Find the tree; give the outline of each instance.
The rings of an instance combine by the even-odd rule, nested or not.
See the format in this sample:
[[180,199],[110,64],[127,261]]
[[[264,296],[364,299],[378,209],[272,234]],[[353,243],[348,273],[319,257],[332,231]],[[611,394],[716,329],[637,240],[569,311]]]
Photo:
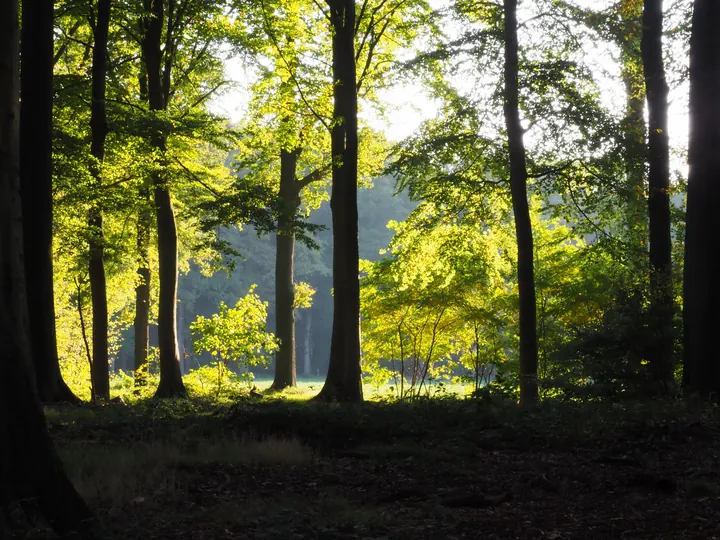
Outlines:
[[645,164],[647,156],[646,134],[647,128],[644,117],[644,104],[646,92],[642,66],[645,52],[643,40],[646,36],[647,29],[643,17],[643,4],[636,0],[622,0],[617,7],[620,20],[616,23],[608,22],[609,32],[613,40],[620,47],[621,53],[623,83],[625,87],[626,109],[622,124],[624,140],[625,187],[626,199],[625,204],[624,235],[630,243],[630,249],[645,253],[647,227],[643,205],[645,189]]
[[[0,77],[3,83],[0,87],[0,212],[0,330],[0,365],[3,375],[0,379],[0,517],[0,536],[9,537],[17,526],[26,526],[42,518],[59,534],[64,535],[87,529],[91,514],[65,474],[48,434],[32,371],[23,250],[19,171],[18,1],[9,0],[0,4]],[[12,523],[19,509],[24,515],[23,523]]]
[[720,282],[716,242],[720,229],[720,155],[717,150],[720,146],[720,102],[717,98],[720,92],[720,34],[717,30],[720,26],[720,3],[713,0],[695,0],[690,45],[690,115],[689,170],[687,202],[683,296],[684,350],[683,384],[688,391],[717,399],[720,394],[720,362],[715,334],[720,323]]
[[329,366],[326,381],[316,400],[359,402],[363,400],[360,358],[360,330],[359,326],[360,310],[359,263],[357,194],[358,180],[358,137],[357,118],[358,110],[355,53],[355,31],[356,17],[354,0],[327,0],[329,21],[332,29],[333,122],[331,135],[332,169],[332,191],[331,200],[333,239],[333,269],[334,309]]
[[517,239],[518,259],[520,361],[520,404],[531,405],[538,401],[538,358],[536,318],[536,303],[533,264],[533,237],[527,193],[527,176],[525,149],[519,111],[519,49],[517,33],[517,0],[504,0],[504,35],[505,39],[504,98],[504,109],[510,164],[510,187]]
[[[159,399],[187,395],[181,377],[177,336],[178,239],[176,219],[166,174],[159,169],[154,172],[152,177],[157,224],[160,287],[158,327],[159,345],[160,380],[156,395]],[[168,4],[166,43],[163,50],[162,38],[165,21],[165,9],[163,0],[144,0],[147,20],[142,45],[142,54],[147,73],[148,91],[148,100],[151,111],[166,111],[170,94],[171,71],[174,52],[172,48],[177,37],[173,33],[176,3],[172,0]],[[167,151],[167,136],[163,131],[163,127],[158,127],[151,137],[152,144],[161,156]]]
[[642,52],[649,120],[648,153],[649,173],[648,180],[649,188],[648,205],[650,246],[649,253],[651,272],[650,276],[651,314],[657,337],[651,347],[652,355],[650,368],[656,381],[667,383],[673,381],[673,289],[670,196],[670,176],[668,122],[668,90],[663,59],[663,0],[645,0],[643,14]]
[[35,375],[40,399],[44,402],[79,402],[64,382],[60,372],[56,338],[53,284],[52,238],[53,218],[52,170],[53,38],[53,1],[43,0],[22,11],[21,74],[22,115],[20,121],[20,164],[26,280],[34,285],[27,290],[32,352]]
[[[92,331],[93,335],[92,374],[91,372],[93,397],[108,399],[110,394],[108,363],[108,309],[104,257],[103,210],[97,202],[91,208],[89,218],[90,237],[89,248],[89,275],[91,291],[93,320]],[[91,102],[91,154],[95,161],[91,167],[97,191],[102,184],[102,168],[105,152],[105,142],[108,130],[105,99],[107,66],[107,51],[110,16],[110,0],[98,0],[94,29]]]
[[[272,184],[277,185],[277,206],[275,273],[275,331],[280,343],[275,358],[275,374],[272,388],[278,390],[296,385],[295,301],[295,268],[296,218],[304,197],[308,210],[316,208],[324,197],[308,196],[307,186],[326,178],[330,171],[326,145],[328,121],[327,114],[329,92],[325,86],[316,84],[322,74],[314,64],[322,53],[313,46],[313,41],[317,39],[311,28],[316,23],[312,17],[304,17],[304,13],[311,8],[303,3],[272,5],[264,1],[259,4],[261,24],[268,41],[261,49],[275,64],[274,69],[264,71],[255,87],[252,111],[253,123],[265,124],[261,132],[273,128],[271,148],[266,149],[276,157],[279,152],[279,170],[271,165]],[[257,173],[258,165],[264,159],[258,159],[250,174]],[[269,115],[275,117],[269,124],[266,119]],[[271,160],[273,166],[277,159]]]

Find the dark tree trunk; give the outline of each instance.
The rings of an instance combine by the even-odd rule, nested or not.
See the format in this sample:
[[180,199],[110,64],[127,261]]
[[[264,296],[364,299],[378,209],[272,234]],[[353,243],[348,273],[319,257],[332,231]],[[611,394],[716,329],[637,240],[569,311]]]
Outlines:
[[[94,398],[109,399],[110,390],[108,366],[109,362],[108,349],[108,312],[106,282],[104,263],[104,245],[103,216],[101,203],[95,202],[90,212],[89,224],[90,230],[89,255],[89,278],[90,282],[93,324],[92,331],[92,385]],[[105,96],[106,88],[107,52],[110,12],[110,0],[98,0],[94,38],[92,74],[91,133],[91,153],[96,162],[91,166],[98,198],[101,198],[102,182],[102,174],[101,167],[104,159],[107,130],[107,120]]]
[[280,346],[276,354],[275,373],[272,388],[278,390],[296,386],[295,310],[294,305],[294,259],[295,237],[293,227],[293,219],[298,206],[298,188],[296,181],[296,170],[299,150],[288,151],[282,149],[279,196],[282,206],[282,213],[279,218],[276,240],[276,334],[280,341]]
[[151,271],[149,265],[150,228],[151,213],[147,208],[149,204],[149,188],[141,191],[141,200],[142,208],[138,216],[137,229],[137,284],[135,290],[136,301],[135,306],[134,331],[134,373],[136,386],[144,386],[147,380],[149,341],[149,329],[150,289]]
[[[150,183],[147,178],[139,191],[139,208],[136,227],[137,284],[135,290],[134,347],[134,361],[133,365],[135,386],[140,387],[147,383],[149,347],[150,299],[150,285],[151,281],[150,258],[150,239],[152,215],[152,199],[150,193]],[[146,63],[143,56],[141,67],[141,75],[139,79],[140,95],[145,102],[148,98]],[[146,32],[146,23],[141,23],[140,28],[141,36]]]
[[669,188],[670,184],[668,121],[668,86],[666,82],[662,48],[663,16],[662,0],[644,0],[642,50],[649,119],[648,159],[649,163],[649,194],[648,205],[650,246],[649,255],[651,271],[651,318],[655,335],[651,347],[652,354],[650,367],[654,380],[669,384],[673,379],[673,295],[671,221]]
[[[158,341],[159,347],[160,381],[155,398],[185,397],[187,393],[182,380],[179,362],[179,354],[177,338],[177,313],[176,309],[178,278],[178,237],[174,210],[166,176],[161,172],[156,172],[152,175],[158,234],[159,288]],[[146,11],[151,17],[146,24],[146,29],[142,45],[148,81],[148,97],[150,109],[154,111],[166,110],[169,90],[172,55],[167,47],[172,41],[171,36],[167,36],[165,66],[161,67],[163,56],[161,48],[162,32],[165,19],[163,0],[145,0]],[[167,135],[158,129],[152,134],[152,143],[161,155],[165,155]],[[173,7],[175,2],[171,0],[167,3],[170,11]],[[169,12],[168,17],[172,20],[173,14]]]
[[[0,512],[0,538],[23,537],[30,530],[15,530],[14,525],[32,529],[36,519],[45,520],[58,534],[67,535],[75,531],[88,531],[91,514],[66,476],[48,434],[33,375],[23,257],[23,228],[20,197],[19,158],[18,4],[16,0],[0,1],[0,141],[0,373]],[[27,519],[21,524],[11,522],[19,509]]]
[[359,320],[360,307],[357,184],[358,135],[357,130],[357,93],[354,43],[355,5],[353,0],[326,0],[330,10],[333,38],[333,55],[334,119],[331,136],[332,155],[333,159],[331,204],[333,237],[333,272],[334,306],[330,356],[327,377],[323,388],[316,399],[328,401],[359,402],[363,400],[360,351]]
[[53,282],[52,227],[52,107],[53,94],[52,83],[53,61],[53,1],[42,0],[33,4],[32,9],[23,10],[22,28],[22,113],[20,125],[20,163],[22,204],[24,213],[25,269],[27,282],[34,284],[28,290],[31,344],[36,382],[41,402],[80,402],[62,379],[59,364],[56,338]]
[[307,319],[305,331],[305,336],[303,356],[304,360],[303,373],[305,377],[312,377],[311,353],[312,355],[311,347],[312,325],[312,310],[308,309],[304,315]]
[[536,303],[533,262],[533,236],[527,194],[527,181],[526,158],[519,112],[519,85],[518,81],[519,61],[519,51],[517,31],[517,0],[504,0],[505,52],[504,87],[504,112],[507,132],[510,161],[510,175],[511,193],[518,249],[519,321],[520,355],[520,405],[534,405],[538,400],[538,356],[536,318]]
[[646,261],[647,241],[647,214],[645,200],[645,166],[647,150],[646,141],[646,127],[644,115],[645,91],[645,83],[641,67],[642,5],[634,0],[623,0],[620,4],[622,26],[617,41],[621,51],[622,74],[626,95],[626,110],[623,122],[626,180],[626,206],[623,213],[624,227],[624,235],[638,260]]
[[684,364],[683,383],[688,391],[716,399],[720,394],[720,354],[716,334],[720,325],[720,258],[717,253],[717,240],[720,236],[720,126],[720,34],[720,3],[715,0],[695,0],[690,47],[690,124],[689,161],[684,274]]

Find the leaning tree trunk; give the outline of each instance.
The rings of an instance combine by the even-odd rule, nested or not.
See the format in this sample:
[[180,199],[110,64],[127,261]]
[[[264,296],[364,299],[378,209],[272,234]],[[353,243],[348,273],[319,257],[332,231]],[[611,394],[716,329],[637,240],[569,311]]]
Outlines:
[[[92,378],[93,398],[109,399],[110,391],[109,377],[108,334],[108,311],[106,281],[104,265],[104,245],[103,216],[101,203],[95,202],[90,210],[89,225],[90,230],[89,253],[89,278],[90,282],[93,324],[92,329]],[[91,154],[95,161],[91,166],[98,198],[101,199],[102,181],[101,167],[104,159],[107,130],[107,120],[105,96],[106,88],[107,52],[110,12],[110,0],[98,0],[94,38],[92,74],[91,131]]]
[[294,259],[295,237],[293,227],[294,216],[298,206],[298,196],[295,176],[299,151],[282,150],[279,195],[282,206],[277,228],[276,243],[276,334],[280,341],[275,361],[275,374],[272,388],[278,390],[296,386],[295,308],[294,287]]
[[333,38],[333,57],[334,119],[331,136],[331,147],[333,159],[331,204],[333,237],[333,272],[334,306],[330,356],[327,377],[323,388],[316,399],[330,401],[359,402],[363,401],[360,350],[359,320],[360,308],[358,222],[357,195],[357,170],[358,148],[357,115],[357,91],[354,44],[355,4],[353,0],[327,0],[330,10]]
[[688,391],[716,399],[720,396],[720,350],[717,345],[716,331],[720,326],[720,267],[716,244],[720,234],[720,137],[720,40],[720,3],[715,0],[695,0],[690,45],[690,114],[689,167],[686,224],[683,303],[684,335],[684,364],[683,383]]
[[22,77],[21,81],[22,111],[20,126],[20,158],[21,192],[24,215],[25,269],[27,281],[34,285],[27,290],[28,297],[32,353],[37,387],[42,402],[80,402],[62,379],[59,364],[56,337],[53,283],[52,226],[52,143],[53,1],[42,0],[33,4],[32,9],[22,10]]
[[538,401],[538,356],[536,318],[536,303],[533,262],[533,236],[527,194],[527,175],[525,150],[519,112],[519,86],[518,79],[519,49],[517,31],[517,0],[504,0],[505,50],[504,87],[504,110],[510,159],[510,175],[511,193],[518,249],[519,321],[520,355],[520,405],[532,405]]
[[[159,271],[159,296],[158,335],[160,374],[160,381],[155,398],[185,397],[187,393],[183,383],[180,368],[177,329],[178,245],[177,225],[167,178],[163,172],[155,171],[152,176],[157,223]],[[162,52],[161,47],[163,24],[165,19],[163,0],[145,0],[145,6],[149,16],[142,45],[148,80],[148,99],[151,111],[162,111],[166,110],[170,78],[170,63],[166,63],[165,68],[161,73]],[[158,128],[151,136],[151,142],[161,156],[165,155],[167,135]]]
[[44,520],[60,535],[69,535],[75,531],[81,532],[89,528],[90,512],[66,476],[48,434],[33,375],[23,258],[23,226],[21,212],[19,171],[18,12],[17,0],[0,1],[0,131],[0,373],[0,513],[0,538],[23,537]]
[[667,384],[673,381],[673,295],[670,197],[669,193],[670,183],[668,122],[668,86],[666,82],[662,48],[663,20],[662,0],[644,0],[642,52],[648,106],[649,128],[648,150],[649,164],[649,195],[648,204],[650,247],[649,255],[651,271],[651,319],[654,329],[653,341],[650,345],[651,349],[650,368],[655,381]]

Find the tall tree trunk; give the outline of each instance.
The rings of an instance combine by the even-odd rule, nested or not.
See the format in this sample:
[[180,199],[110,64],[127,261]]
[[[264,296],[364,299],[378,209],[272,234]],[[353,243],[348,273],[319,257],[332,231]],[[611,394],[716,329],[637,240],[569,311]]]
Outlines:
[[[151,281],[150,258],[150,239],[152,215],[152,199],[150,193],[150,179],[145,179],[139,191],[139,208],[136,226],[136,242],[137,282],[135,290],[134,345],[134,361],[133,366],[135,387],[141,387],[147,384],[149,344],[150,302],[150,285]],[[145,66],[146,62],[143,55],[140,68],[139,87],[141,97],[146,103],[148,99],[147,76]],[[140,32],[143,36],[146,31],[147,21],[140,23]]]
[[[155,398],[185,397],[187,393],[182,380],[179,362],[179,354],[177,338],[177,313],[176,309],[178,278],[178,236],[174,210],[166,176],[161,172],[154,172],[152,176],[157,223],[159,270],[159,299],[158,332],[160,375],[160,381]],[[164,70],[161,66],[163,55],[161,48],[162,31],[165,18],[163,0],[145,0],[145,8],[150,17],[147,23],[142,45],[148,80],[148,97],[150,109],[154,111],[162,111],[166,109],[169,90],[171,65],[166,62]],[[167,135],[158,129],[152,136],[152,143],[162,156],[166,153],[166,143]],[[165,45],[166,61],[170,61],[172,54]],[[170,0],[169,10],[175,3]]]
[[[95,202],[90,212],[89,224],[90,230],[89,255],[89,278],[90,282],[93,324],[92,349],[93,355],[92,374],[94,398],[109,399],[110,389],[109,381],[108,330],[108,312],[106,282],[104,263],[104,241],[102,203]],[[102,180],[102,164],[104,159],[107,130],[107,120],[105,96],[106,88],[107,52],[110,12],[110,0],[98,0],[94,38],[92,74],[91,133],[91,154],[96,161],[92,167],[92,171],[98,196],[101,200]]]
[[135,386],[144,386],[147,381],[149,341],[149,330],[150,290],[151,272],[149,263],[150,227],[151,213],[148,208],[150,203],[149,194],[149,189],[147,186],[140,191],[142,207],[138,215],[137,230],[137,281],[135,292],[134,345],[134,368]]
[[20,128],[20,158],[21,192],[24,217],[25,269],[27,282],[34,284],[27,290],[28,298],[32,354],[37,387],[42,402],[80,402],[61,378],[56,339],[53,281],[52,226],[53,221],[52,198],[52,143],[53,1],[42,0],[33,4],[31,9],[22,10],[22,71],[21,88],[22,98]]
[[538,400],[538,354],[536,320],[536,301],[533,262],[533,236],[527,194],[527,175],[525,150],[519,112],[519,85],[518,81],[519,61],[519,49],[517,31],[517,0],[504,0],[505,53],[504,82],[504,111],[510,160],[510,175],[511,193],[518,249],[519,321],[520,355],[520,405],[534,405]]
[[187,372],[186,363],[187,358],[185,336],[186,325],[185,322],[185,312],[183,303],[179,301],[177,311],[177,329],[179,350],[180,366],[181,376]]
[[333,270],[334,306],[330,356],[327,377],[323,388],[315,399],[329,401],[361,402],[363,397],[358,323],[360,308],[357,184],[358,135],[357,128],[357,90],[354,43],[355,5],[354,0],[328,0],[333,34],[333,57],[334,119],[331,136],[331,146],[333,159],[331,204],[333,237]]
[[282,206],[276,237],[276,334],[280,341],[280,346],[276,354],[274,382],[271,387],[277,390],[296,386],[295,310],[294,305],[294,259],[295,237],[293,227],[293,219],[298,206],[298,195],[296,181],[296,172],[299,150],[290,151],[283,149],[281,153],[281,163],[279,195]]
[[663,21],[663,0],[644,0],[642,52],[648,106],[649,124],[648,154],[649,158],[649,195],[648,204],[650,247],[649,255],[651,271],[651,320],[655,329],[655,338],[651,344],[652,354],[650,366],[653,377],[657,382],[670,383],[673,379],[673,288],[670,198],[669,192],[670,182],[668,120],[668,86],[666,81],[662,47]]
[[690,114],[689,167],[686,224],[684,279],[684,365],[683,382],[687,390],[718,399],[720,392],[720,350],[717,345],[716,331],[720,325],[720,259],[717,255],[716,241],[720,234],[720,136],[720,33],[720,3],[715,0],[695,0],[690,45]]
[[620,4],[621,28],[616,38],[621,51],[622,74],[626,95],[626,110],[623,122],[625,140],[626,204],[623,214],[624,218],[624,234],[638,260],[645,261],[647,246],[647,216],[645,200],[645,166],[647,150],[646,141],[646,127],[644,115],[645,91],[645,81],[643,76],[641,46],[642,30],[642,4],[634,0],[622,0]]
[[0,373],[0,512],[0,538],[19,536],[31,532],[14,530],[11,520],[19,509],[28,518],[23,525],[32,527],[37,518],[44,519],[57,533],[64,535],[89,529],[90,512],[66,476],[48,434],[33,374],[23,257],[23,229],[19,179],[18,0],[6,0],[0,3],[0,139]]

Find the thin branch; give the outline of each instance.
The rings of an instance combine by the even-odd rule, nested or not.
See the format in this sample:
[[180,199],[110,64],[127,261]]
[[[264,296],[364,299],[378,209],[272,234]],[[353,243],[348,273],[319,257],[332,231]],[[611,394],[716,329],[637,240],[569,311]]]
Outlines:
[[330,12],[326,11],[318,1],[319,0],[312,0],[316,7],[320,10],[323,15],[330,23],[332,22],[332,18],[331,17]]
[[314,182],[322,180],[332,168],[332,162],[329,162],[321,167],[316,169],[302,178],[296,180],[296,186],[298,193],[305,187]]
[[533,173],[528,173],[527,176],[528,179],[532,179],[541,178],[541,177],[560,173],[564,171],[574,164],[580,160],[574,159],[560,166],[553,168],[549,168]]
[[208,191],[217,197],[219,197],[222,195],[220,193],[201,179],[183,163],[179,158],[175,157],[174,159],[181,167],[184,171],[188,174],[198,183]]
[[185,118],[190,111],[202,103],[211,96],[219,89],[224,85],[229,83],[230,81],[223,80],[217,84],[209,90],[197,98],[180,117],[180,119]]
[[69,38],[71,38],[75,34],[82,24],[82,20],[78,20],[69,30],[66,34],[65,33],[66,38],[60,46],[55,54],[53,58],[53,66],[55,66],[60,59],[65,53],[67,51]]

